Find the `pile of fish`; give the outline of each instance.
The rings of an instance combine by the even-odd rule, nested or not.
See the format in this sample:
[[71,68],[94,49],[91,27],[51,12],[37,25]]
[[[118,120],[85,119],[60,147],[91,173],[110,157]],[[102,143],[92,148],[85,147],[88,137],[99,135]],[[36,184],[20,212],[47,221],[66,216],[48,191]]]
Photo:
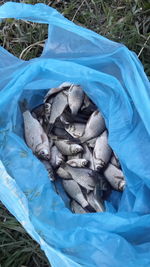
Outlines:
[[79,85],[64,82],[57,88],[51,88],[45,96],[42,104],[29,111],[26,100],[20,102],[20,107],[23,114],[25,139],[27,144],[32,150],[35,155],[42,161],[46,168],[51,179],[55,182],[56,179],[61,179],[63,188],[70,198],[70,205],[72,212],[77,213],[100,212],[105,211],[105,207],[104,202],[108,197],[112,189],[116,190],[123,191],[125,186],[125,180],[118,159],[108,144],[108,134],[103,117],[95,105],[87,96]]

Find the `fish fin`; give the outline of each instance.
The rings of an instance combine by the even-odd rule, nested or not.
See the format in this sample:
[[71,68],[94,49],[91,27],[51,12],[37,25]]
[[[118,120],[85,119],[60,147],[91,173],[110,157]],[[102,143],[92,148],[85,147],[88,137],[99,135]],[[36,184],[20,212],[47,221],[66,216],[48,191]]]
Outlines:
[[27,99],[24,98],[22,101],[19,101],[19,104],[21,112],[23,113],[28,110],[28,106]]

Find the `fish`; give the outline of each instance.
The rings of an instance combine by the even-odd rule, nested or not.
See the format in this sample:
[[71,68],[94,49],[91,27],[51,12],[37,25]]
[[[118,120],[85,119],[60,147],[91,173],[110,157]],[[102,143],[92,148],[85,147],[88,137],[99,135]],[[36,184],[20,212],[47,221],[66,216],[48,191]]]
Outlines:
[[62,91],[53,98],[53,101],[51,105],[51,110],[49,120],[48,128],[48,132],[51,131],[57,118],[60,116],[68,105],[68,102],[67,97],[64,93],[64,91]]
[[107,131],[104,131],[96,140],[95,146],[93,151],[93,155],[95,170],[99,171],[100,170],[106,166],[110,159],[112,154],[112,150],[111,148],[108,144],[108,136]]
[[93,191],[87,194],[87,200],[90,206],[93,207],[96,212],[104,212],[105,210],[104,204],[101,198],[97,195],[95,191]]
[[72,136],[75,138],[80,138],[82,136],[85,129],[85,127],[86,125],[82,123],[73,123],[65,126],[65,130]]
[[67,164],[73,167],[84,167],[88,164],[88,160],[81,158],[83,159],[72,159],[67,161],[66,164]]
[[82,151],[83,151],[82,145],[81,147],[79,144],[77,144],[73,143],[67,140],[59,140],[57,141],[56,139],[55,144],[59,150],[63,155],[71,155],[76,154]]
[[61,163],[65,160],[64,156],[63,156],[55,145],[53,147],[52,145],[51,151],[51,155],[50,162],[53,168],[55,169],[59,166],[60,166]]
[[86,143],[85,143],[81,146],[83,146],[83,152],[82,157],[86,159],[87,161],[88,159],[88,165],[90,169],[94,170],[94,163],[93,156],[92,152]]
[[80,139],[81,143],[83,143],[89,140],[99,136],[105,129],[105,122],[101,114],[97,109],[96,111],[94,111],[87,122],[83,135]]
[[78,112],[82,104],[84,97],[84,93],[80,85],[76,85],[75,84],[71,85],[68,91],[68,102],[71,112],[71,114],[76,115],[77,115]]
[[69,134],[70,133],[65,130],[65,129],[58,127],[53,127],[52,132],[52,133],[58,137],[60,138],[58,139],[63,139],[67,140],[66,139],[74,143],[80,143],[80,140],[77,138],[76,138]]
[[82,157],[82,153],[76,153],[78,154],[74,154],[67,156],[67,160],[77,159],[81,159]]
[[24,128],[25,135],[25,139],[27,144],[35,154],[40,158],[48,160],[50,159],[50,150],[48,138],[41,125],[38,120],[33,117],[27,107],[27,101],[25,100],[21,102],[19,102],[20,108],[23,114]]
[[55,177],[53,169],[49,161],[43,160],[40,161],[44,164],[44,165],[46,169],[48,172],[49,177],[53,182],[55,179]]
[[80,116],[79,114],[75,115],[71,114],[69,110],[67,109],[69,108],[66,108],[63,113],[60,117],[61,122],[65,125],[68,125],[74,123],[81,123],[86,124],[88,117],[89,116],[86,116],[80,113]]
[[64,164],[63,166],[64,170],[68,172],[75,181],[83,187],[90,190],[93,190],[96,184],[97,178],[96,172],[95,172],[92,170],[88,168],[82,168],[76,167],[72,167],[67,164]]
[[109,163],[107,167],[104,171],[104,173],[103,173],[105,177],[111,185],[115,190],[123,191],[125,187],[125,182],[123,172],[119,169],[110,163]]
[[60,166],[56,171],[57,175],[61,178],[66,179],[71,179],[71,177],[70,173],[63,169],[64,168]]
[[113,164],[115,166],[120,169],[121,167],[119,160],[115,154],[113,152],[113,154],[110,161],[112,165]]
[[79,203],[74,200],[72,200],[70,204],[71,209],[73,213],[81,214],[88,213],[88,210],[84,208],[82,208],[82,207]]
[[49,90],[45,96],[44,98],[44,102],[45,104],[48,100],[49,102],[49,99],[53,96],[54,96],[63,90],[65,90],[65,94],[67,94],[67,90],[65,89],[69,89],[72,84],[68,82],[69,83],[65,82],[61,84],[57,87],[49,89]]
[[84,196],[80,187],[76,181],[72,180],[62,180],[62,183],[64,188],[66,192],[70,197],[76,201],[84,208],[88,206],[88,203]]

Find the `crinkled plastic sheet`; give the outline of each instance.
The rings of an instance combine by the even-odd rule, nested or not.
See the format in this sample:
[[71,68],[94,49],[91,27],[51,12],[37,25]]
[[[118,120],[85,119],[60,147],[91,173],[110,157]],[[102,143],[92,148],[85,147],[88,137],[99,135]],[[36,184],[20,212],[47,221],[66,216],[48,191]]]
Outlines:
[[[0,167],[0,199],[9,210],[21,223],[26,230],[40,245],[45,252],[52,266],[72,267],[81,266],[119,267],[123,265],[128,267],[139,266],[150,266],[150,166],[149,162],[150,156],[150,91],[149,82],[144,72],[143,68],[136,55],[121,44],[113,42],[89,30],[76,25],[65,18],[55,10],[42,4],[30,5],[8,2],[0,7],[0,18],[14,18],[49,24],[49,34],[41,57],[26,61],[21,60],[7,52],[4,48],[0,48]],[[54,186],[50,180],[44,167],[27,146],[23,138],[23,126],[22,115],[18,106],[18,101],[24,97],[28,99],[30,109],[40,103],[47,89],[58,85],[64,81],[68,81],[81,84],[85,92],[95,103],[102,112],[109,132],[109,143],[119,158],[124,172],[127,185],[123,194],[114,191],[106,202],[107,212],[103,213],[77,214],[72,214],[67,205],[67,199],[58,184],[61,196],[56,194]]]

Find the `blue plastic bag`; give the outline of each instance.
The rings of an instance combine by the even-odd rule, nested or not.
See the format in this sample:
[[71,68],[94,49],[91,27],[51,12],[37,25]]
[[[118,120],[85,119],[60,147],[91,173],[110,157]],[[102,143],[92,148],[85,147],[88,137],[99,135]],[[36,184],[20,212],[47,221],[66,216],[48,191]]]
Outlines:
[[[45,252],[52,266],[56,267],[60,266],[65,267],[86,266],[115,267],[126,266],[131,267],[150,266],[150,135],[150,91],[149,82],[144,72],[143,68],[136,55],[121,44],[113,42],[87,29],[80,27],[69,21],[55,10],[42,4],[33,5],[19,4],[9,2],[0,7],[0,18],[14,18],[49,24],[48,38],[41,57],[26,61],[20,60],[1,47],[0,52],[0,199],[26,230],[40,245]],[[23,138],[22,115],[18,106],[19,99],[26,96],[31,108],[40,103],[42,97],[49,88],[58,85],[64,81],[68,81],[80,84],[88,95],[95,103],[102,112],[109,132],[109,143],[120,159],[127,183],[126,189],[123,194],[114,191],[106,203],[107,209],[106,213],[72,214],[60,196],[56,194],[52,184],[43,165],[33,154],[26,144]]]

